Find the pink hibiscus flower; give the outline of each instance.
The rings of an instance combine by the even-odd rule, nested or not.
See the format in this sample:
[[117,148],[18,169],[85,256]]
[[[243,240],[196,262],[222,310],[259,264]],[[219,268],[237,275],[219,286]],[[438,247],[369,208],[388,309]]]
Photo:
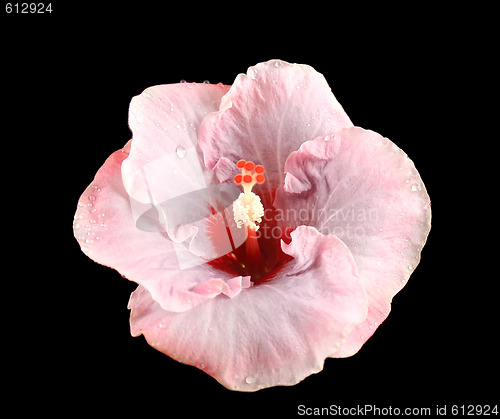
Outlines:
[[153,86],[131,100],[129,121],[133,139],[107,159],[81,197],[75,217],[74,231],[84,253],[96,262],[112,267],[139,285],[129,300],[131,333],[135,336],[143,334],[151,346],[179,361],[200,368],[231,390],[252,391],[276,385],[292,385],[321,370],[327,357],[346,357],[355,354],[389,314],[392,299],[402,288],[417,265],[430,228],[430,201],[420,177],[409,157],[391,141],[374,132],[355,127],[333,95],[324,77],[309,66],[274,60],[249,68],[247,75],[239,74],[232,86],[191,83]]

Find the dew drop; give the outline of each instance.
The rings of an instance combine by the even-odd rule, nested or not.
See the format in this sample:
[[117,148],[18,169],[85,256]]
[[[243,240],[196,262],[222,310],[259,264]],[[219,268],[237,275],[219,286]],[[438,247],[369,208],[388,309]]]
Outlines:
[[246,377],[245,381],[247,384],[251,384],[255,383],[255,378],[251,376],[247,376],[249,377]]
[[187,83],[187,81],[183,79],[179,81],[181,82],[179,83]]
[[281,63],[280,61],[276,61],[275,60],[274,65],[276,68],[280,67]]
[[95,201],[96,199],[97,198],[93,195],[89,195],[88,199],[91,201]]
[[414,268],[414,267],[411,263],[409,266],[408,264],[408,269],[411,270],[415,269]]
[[80,224],[79,223],[75,223],[73,226],[74,230],[78,230],[80,228]]
[[177,146],[176,151],[177,157],[181,159],[185,157],[186,155],[186,149],[182,146]]
[[204,79],[203,84],[210,84],[210,81],[209,80],[205,80]]
[[248,74],[250,77],[250,78],[254,80],[257,79],[258,75],[258,71],[254,68],[252,67],[248,69]]
[[411,190],[415,192],[420,191],[421,191],[421,186],[418,184],[413,184],[411,188]]

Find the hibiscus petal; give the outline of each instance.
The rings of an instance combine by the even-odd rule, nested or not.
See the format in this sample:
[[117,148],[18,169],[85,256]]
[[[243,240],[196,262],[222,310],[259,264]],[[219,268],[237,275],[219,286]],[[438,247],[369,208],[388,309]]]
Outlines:
[[148,88],[140,95],[133,98],[129,110],[129,124],[133,134],[133,139],[130,155],[123,164],[122,171],[125,188],[131,197],[137,201],[145,203],[150,202],[150,193],[154,191],[156,200],[160,202],[183,193],[204,188],[209,181],[205,182],[204,176],[208,174],[198,160],[202,158],[197,145],[198,130],[202,120],[207,114],[218,110],[223,96],[227,93],[230,86],[193,83],[181,83],[155,86]]
[[[249,277],[235,277],[215,270],[183,244],[173,242],[166,233],[155,231],[143,231],[137,227],[132,213],[129,196],[124,188],[121,175],[121,164],[129,154],[130,141],[125,148],[112,154],[98,171],[94,180],[81,196],[75,216],[74,233],[84,253],[96,262],[115,268],[124,276],[144,286],[162,307],[171,311],[181,311],[188,310],[197,305],[222,293],[230,297],[237,295],[242,289],[250,286]],[[207,231],[214,227],[207,220]],[[182,270],[182,264],[192,267]]]
[[366,321],[357,327],[336,356],[349,356],[357,352],[389,313],[391,301],[395,294],[400,291],[419,262],[421,250],[429,233],[431,216],[430,201],[422,181],[413,163],[404,152],[389,140],[374,132],[352,127],[303,144],[297,152],[291,154],[285,165],[286,177],[284,186],[277,191],[275,206],[285,212],[288,218],[286,222],[292,225],[307,224],[315,227],[324,234],[333,234],[340,238],[351,250],[367,292],[369,312]]
[[162,309],[141,286],[131,296],[129,307],[131,311],[131,331],[134,336],[143,334],[152,346],[179,361],[196,366],[211,375],[228,388],[243,391],[252,391],[275,385],[294,385],[309,375],[322,369],[325,358],[337,350],[355,326],[365,319],[367,310],[365,293],[357,274],[353,258],[347,247],[336,236],[324,236],[311,227],[299,227],[291,234],[292,240],[289,245],[282,243],[282,250],[295,258],[288,262],[271,282],[243,290],[232,299],[220,295],[184,313],[172,313]]
[[[200,150],[197,144],[198,127],[205,115],[218,109],[223,96],[228,90],[229,86],[191,83],[154,86],[147,89],[140,95],[133,98],[130,105],[129,122],[133,133],[130,154],[121,167],[124,186],[129,195],[132,212],[137,227],[145,231],[167,232],[170,238],[189,250],[180,261],[182,269],[222,256],[243,243],[246,238],[246,231],[226,223],[233,218],[232,204],[241,191],[233,183],[223,184],[204,166]],[[215,230],[223,231],[223,236],[212,234]],[[226,233],[226,227],[230,228],[231,240]]]
[[204,119],[200,128],[199,141],[208,168],[217,170],[221,160],[227,165],[227,159],[235,163],[242,158],[261,164],[266,168],[266,182],[262,187],[269,188],[277,182],[282,183],[284,178],[283,169],[286,158],[303,143],[325,133],[353,125],[331,91],[323,76],[308,65],[291,64],[278,60],[272,60],[249,68],[247,75],[240,74],[221,103],[220,112],[209,115]]

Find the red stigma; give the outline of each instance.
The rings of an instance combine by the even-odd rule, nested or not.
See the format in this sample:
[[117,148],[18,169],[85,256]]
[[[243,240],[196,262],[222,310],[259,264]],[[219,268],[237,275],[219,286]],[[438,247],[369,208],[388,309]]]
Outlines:
[[242,185],[245,190],[245,186],[250,188],[256,183],[260,184],[264,182],[265,178],[264,174],[265,170],[262,165],[256,165],[254,162],[241,159],[235,165],[241,170],[241,174],[237,174],[234,178],[234,183]]

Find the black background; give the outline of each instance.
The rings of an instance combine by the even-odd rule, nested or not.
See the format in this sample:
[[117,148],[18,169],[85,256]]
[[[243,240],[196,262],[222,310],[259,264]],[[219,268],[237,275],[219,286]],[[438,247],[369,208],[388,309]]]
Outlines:
[[[476,404],[497,404],[498,348],[495,273],[480,272],[481,259],[470,248],[482,221],[465,216],[477,191],[458,176],[460,164],[470,158],[460,144],[465,135],[460,128],[467,117],[460,104],[469,87],[460,71],[475,49],[461,23],[465,16],[421,10],[327,10],[311,4],[285,10],[251,3],[239,5],[245,10],[209,4],[159,8],[145,4],[129,6],[65,5],[53,1],[52,16],[2,16],[4,118],[6,125],[2,155],[13,164],[4,192],[15,209],[5,225],[14,228],[14,243],[8,254],[18,271],[5,285],[5,346],[11,350],[15,373],[9,380],[12,393],[29,396],[39,410],[115,414],[122,411],[162,414],[216,415],[223,418],[241,415],[296,417],[298,404],[313,407],[375,405],[379,407],[428,407]],[[71,231],[78,198],[109,154],[123,146],[131,136],[127,121],[129,100],[151,85],[189,81],[231,84],[236,75],[252,65],[273,58],[308,64],[323,74],[354,124],[380,133],[395,142],[415,162],[432,200],[433,224],[421,262],[405,288],[394,299],[390,316],[355,356],[345,359],[326,359],[324,370],[293,387],[277,387],[249,393],[230,392],[200,370],[175,362],[152,348],[142,339],[129,336],[127,301],[135,286],[111,269],[95,264],[82,253]]]

